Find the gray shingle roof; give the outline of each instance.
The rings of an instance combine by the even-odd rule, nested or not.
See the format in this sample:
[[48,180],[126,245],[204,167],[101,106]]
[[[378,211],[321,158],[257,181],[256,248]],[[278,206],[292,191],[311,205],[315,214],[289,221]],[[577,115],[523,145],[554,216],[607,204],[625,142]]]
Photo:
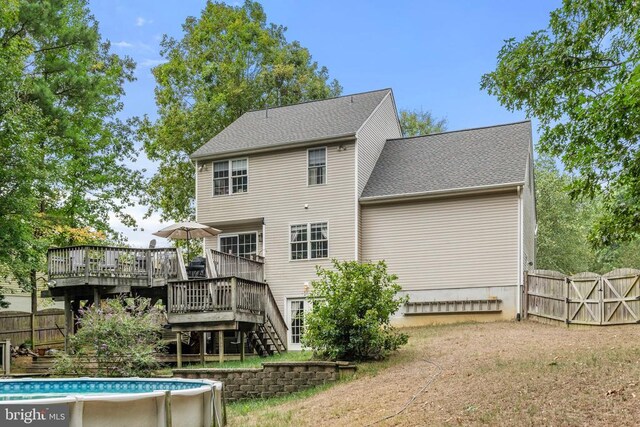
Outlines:
[[391,140],[387,141],[362,195],[362,198],[426,193],[430,192],[523,182],[531,143],[531,121],[434,134],[424,136]]
[[389,92],[390,88],[318,101],[313,101],[287,106],[268,109],[268,114],[263,110],[247,112],[193,153],[191,158],[199,158],[255,149],[262,149],[292,143],[351,135],[357,131]]

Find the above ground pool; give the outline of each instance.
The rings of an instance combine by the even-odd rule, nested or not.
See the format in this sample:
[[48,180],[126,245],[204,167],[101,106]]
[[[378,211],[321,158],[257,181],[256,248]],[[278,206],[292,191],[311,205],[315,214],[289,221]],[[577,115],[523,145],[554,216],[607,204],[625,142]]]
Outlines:
[[5,379],[0,381],[0,425],[19,420],[25,421],[27,417],[31,417],[29,424],[33,426],[44,425],[55,425],[43,423],[46,417],[62,426],[78,427],[155,426],[224,426],[224,411],[221,383],[207,380],[124,378],[28,379]]

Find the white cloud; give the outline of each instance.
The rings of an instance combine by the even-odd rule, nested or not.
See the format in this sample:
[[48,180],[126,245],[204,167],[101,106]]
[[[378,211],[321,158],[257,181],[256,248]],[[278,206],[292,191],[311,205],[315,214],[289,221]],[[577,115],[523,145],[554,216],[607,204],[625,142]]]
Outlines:
[[168,225],[161,222],[159,215],[153,214],[148,218],[144,218],[146,211],[146,207],[138,205],[127,209],[127,212],[135,218],[138,224],[138,229],[134,230],[124,225],[112,214],[109,221],[110,226],[116,231],[124,234],[128,240],[127,245],[133,247],[138,247],[143,248],[147,247],[152,239],[156,239],[157,243],[157,247],[170,247],[171,243],[166,239],[160,238],[151,234]]
[[143,17],[138,17],[137,16],[135,25],[140,27],[145,25],[153,23],[153,20],[147,19]]
[[112,43],[112,45],[117,47],[124,48],[129,48],[133,47],[133,44],[130,43],[125,41],[119,41],[121,42],[116,42]]
[[166,62],[166,59],[155,59],[145,58],[138,63],[142,67],[149,67],[149,68],[157,66]]

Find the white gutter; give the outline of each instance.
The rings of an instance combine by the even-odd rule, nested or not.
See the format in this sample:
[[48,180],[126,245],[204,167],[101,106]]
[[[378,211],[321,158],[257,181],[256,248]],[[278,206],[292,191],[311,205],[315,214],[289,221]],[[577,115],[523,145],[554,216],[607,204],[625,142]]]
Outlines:
[[518,264],[517,271],[518,276],[517,283],[517,288],[516,303],[517,313],[516,318],[520,321],[522,314],[522,297],[523,275],[523,222],[522,191],[523,187],[519,186],[517,187],[518,199],[518,212],[517,239],[518,255],[517,260]]
[[379,196],[370,196],[360,198],[360,204],[366,204],[381,203],[399,200],[411,200],[443,196],[456,195],[461,195],[484,192],[490,192],[521,187],[525,182],[513,182],[511,183],[506,183],[469,187],[464,187],[423,192],[410,193]]

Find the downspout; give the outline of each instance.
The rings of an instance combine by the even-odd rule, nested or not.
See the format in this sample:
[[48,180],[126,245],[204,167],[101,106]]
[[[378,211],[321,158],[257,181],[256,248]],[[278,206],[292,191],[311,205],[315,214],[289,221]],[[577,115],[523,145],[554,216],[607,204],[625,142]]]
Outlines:
[[[195,187],[194,197],[195,209],[195,220],[197,223],[198,219],[198,198],[197,200],[198,194],[198,176],[199,172],[198,167],[198,162],[197,160],[193,161],[192,159],[193,166],[194,165]],[[202,257],[206,257],[205,239],[203,239],[202,242]]]
[[516,316],[516,320],[520,321],[522,310],[522,300],[521,296],[523,283],[522,284],[523,276],[523,244],[522,240],[523,228],[523,219],[522,196],[522,186],[517,186],[518,204],[518,224],[517,228],[518,236],[517,238],[518,262],[517,272],[518,276],[517,283],[516,306],[517,310]]
[[266,284],[267,280],[266,269],[266,225],[264,220],[263,218],[262,225],[262,255],[264,259],[265,262],[263,268],[263,280]]

